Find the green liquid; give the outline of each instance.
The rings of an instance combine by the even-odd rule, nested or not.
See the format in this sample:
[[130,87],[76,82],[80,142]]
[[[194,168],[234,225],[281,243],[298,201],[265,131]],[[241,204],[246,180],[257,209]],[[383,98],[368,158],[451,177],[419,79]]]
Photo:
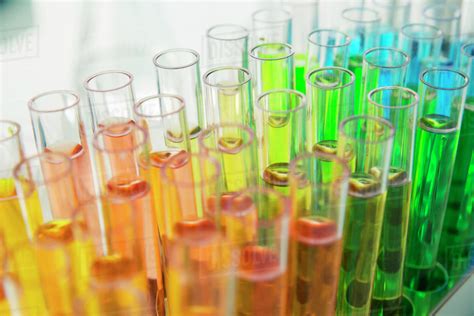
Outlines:
[[306,61],[306,57],[305,54],[295,54],[295,72],[296,90],[304,94],[306,93],[306,84],[305,79],[306,69],[305,65]]
[[448,117],[441,115],[429,115],[421,118],[418,123],[415,138],[414,170],[411,206],[409,224],[407,250],[405,263],[407,267],[421,269],[433,268],[435,266],[444,215],[447,203],[447,196],[454,164],[454,158],[459,134],[456,128],[456,122]]
[[254,170],[251,170],[253,161],[249,161],[251,157],[245,154],[245,153],[242,149],[243,140],[239,137],[222,137],[218,140],[219,148],[222,153],[221,157],[222,177],[224,181],[224,192],[236,192],[253,185],[255,185],[249,182],[249,174]]
[[[398,169],[391,168],[389,178],[389,183],[387,193],[387,198],[382,227],[381,239],[379,248],[372,300],[372,314],[378,314],[383,315],[384,306],[388,309],[393,308],[395,303],[400,301],[402,296],[403,282],[403,267],[405,251],[410,201],[411,185],[405,171]],[[381,306],[382,310],[377,311]]]
[[379,245],[386,194],[380,192],[380,184],[375,176],[368,174],[353,174],[349,182],[349,194],[347,202],[347,210],[343,234],[343,251],[337,299],[337,315],[367,315],[370,309],[371,295],[377,259],[377,250]]
[[218,113],[213,119],[216,124],[223,123],[235,123],[244,125],[249,126],[250,118],[251,116],[249,112],[249,105],[243,96],[244,91],[237,87],[226,87],[224,86],[218,89]]
[[362,95],[363,93],[362,70],[363,60],[362,56],[351,56],[349,59],[349,64],[348,68],[353,72],[355,76],[354,87],[354,115],[359,115],[363,114],[363,103],[362,105],[363,97]]
[[258,84],[261,91],[257,91],[257,93],[262,93],[266,92],[270,90],[279,89],[293,89],[294,87],[293,79],[294,81],[292,65],[286,58],[280,59],[276,58],[281,58],[286,53],[282,48],[280,52],[276,52],[271,54],[267,54],[261,53],[258,57],[269,59],[273,58],[276,60],[262,60],[260,69],[261,73],[260,81]]
[[466,102],[460,134],[458,147],[448,201],[448,205],[443,226],[443,230],[440,245],[440,253],[438,257],[439,261],[447,268],[450,279],[450,286],[454,285],[459,278],[462,277],[469,267],[471,260],[470,255],[471,249],[474,243],[474,148],[474,98],[468,98]]

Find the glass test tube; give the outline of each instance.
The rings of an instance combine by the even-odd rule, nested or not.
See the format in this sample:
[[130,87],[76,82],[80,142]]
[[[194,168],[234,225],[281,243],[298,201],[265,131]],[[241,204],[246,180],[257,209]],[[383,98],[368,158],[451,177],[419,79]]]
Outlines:
[[280,194],[272,189],[261,188],[247,188],[231,198],[229,203],[231,207],[230,212],[234,214],[253,214],[254,218],[252,225],[255,231],[252,239],[240,245],[237,266],[237,279],[234,315],[276,315],[280,316],[287,315],[287,280],[286,275],[287,269],[289,229],[288,225],[289,217],[288,201]]
[[281,43],[292,44],[292,17],[290,12],[284,9],[278,8],[272,8],[268,9],[264,9],[256,11],[252,15],[252,47],[262,43]]
[[313,31],[308,35],[307,42],[307,54],[306,65],[307,73],[315,69],[325,67],[341,67],[346,68],[348,64],[348,50],[351,40],[349,36],[342,32],[330,29],[318,29]]
[[307,150],[307,128],[309,121],[309,114],[305,96],[299,92],[294,90],[272,90],[259,96],[256,106],[256,134],[259,141],[259,172],[265,185],[288,195],[288,170],[290,161],[300,154]]
[[[237,206],[229,205],[229,200],[240,191],[246,188],[256,186],[258,179],[258,167],[256,143],[254,133],[250,128],[236,124],[222,124],[206,130],[199,138],[199,142],[201,153],[208,155],[216,159],[220,164],[222,182],[221,186],[222,190],[220,201],[220,220],[228,240],[234,244],[242,244],[254,238],[255,228],[253,224],[256,219],[255,214],[242,212],[232,213]],[[241,200],[235,199],[236,202]]]
[[195,50],[176,48],[159,52],[153,59],[156,72],[158,91],[159,94],[173,94],[181,96],[184,100],[185,104],[185,110],[190,139],[191,149],[192,153],[198,153],[198,148],[197,139],[201,131],[206,128],[206,121],[202,97],[201,79],[199,62],[200,56]]
[[391,86],[402,86],[405,82],[407,67],[411,58],[404,52],[395,48],[377,47],[364,52],[363,57],[362,82],[360,99],[356,101],[355,114],[367,114],[367,96],[369,92],[378,87]]
[[[132,121],[124,124],[117,124],[102,128],[95,133],[93,143],[95,149],[97,168],[101,185],[101,192],[111,200],[112,213],[123,214],[124,220],[130,211],[130,206],[141,213],[140,221],[136,223],[136,230],[142,237],[144,254],[143,261],[146,267],[150,292],[150,296],[154,299],[162,291],[163,287],[161,276],[161,267],[159,251],[158,224],[153,205],[153,199],[151,195],[150,173],[146,171],[150,168],[149,136],[147,131]],[[119,149],[107,147],[110,135],[115,135],[116,131],[120,131],[120,135],[125,134],[130,136],[131,142]],[[128,225],[129,221],[123,221],[119,220],[111,238],[122,239],[120,228],[124,225]]]
[[442,34],[441,30],[435,26],[418,23],[408,24],[403,26],[400,31],[399,48],[410,56],[410,62],[408,66],[405,85],[411,89],[417,91],[420,74],[427,68],[434,67],[438,64],[441,52]]
[[337,299],[337,314],[346,315],[355,314],[368,315],[370,311],[370,305],[378,254],[376,250],[379,246],[384,212],[394,131],[392,125],[386,120],[368,116],[356,116],[345,119],[341,122],[339,130],[338,157],[347,157],[348,147],[352,152],[354,161],[350,178],[345,220],[343,234],[343,251]]
[[257,96],[270,90],[279,89],[294,89],[294,51],[290,45],[281,43],[265,43],[256,46],[249,52],[250,60],[251,72],[253,75],[253,82],[254,94]]
[[[72,172],[72,164],[68,157],[58,153],[43,152],[43,153],[23,160],[14,168],[14,176],[19,196],[21,200],[26,202],[31,195],[37,195],[39,203],[22,203],[22,212],[29,214],[37,209],[41,210],[43,217],[38,219],[38,226],[32,233],[32,242],[35,249],[39,275],[47,309],[51,315],[72,314],[72,295],[79,290],[86,280],[79,278],[73,278],[69,275],[71,258],[79,258],[77,251],[83,246],[73,238],[71,219],[74,211],[78,205],[78,198],[75,190]],[[30,263],[29,268],[34,266]]]
[[33,310],[24,305],[23,287],[18,281],[17,276],[9,271],[9,258],[5,252],[5,244],[0,244],[0,293],[2,294],[0,297],[0,314],[3,315],[14,315],[13,316],[26,314],[28,312],[38,312],[37,310]]
[[222,66],[231,66],[248,69],[248,50],[249,32],[245,27],[234,24],[219,24],[208,29],[206,34],[207,46],[207,67],[212,68]]
[[63,91],[46,92],[32,98],[28,103],[29,110],[34,132],[38,152],[57,152],[67,155],[72,161],[72,170],[77,194],[80,202],[86,201],[95,194],[94,189],[94,182],[89,151],[83,123],[80,114],[79,106],[80,100],[78,95],[71,91]]
[[399,32],[400,28],[410,19],[411,0],[372,0],[372,3],[379,14],[381,18],[381,29],[380,46],[385,47],[398,47]]
[[311,111],[311,121],[308,139],[308,143],[312,151],[335,155],[337,150],[338,128],[341,121],[346,118],[353,115],[354,91],[354,87],[355,75],[349,70],[338,67],[325,67],[314,70],[307,75],[308,104]]
[[321,153],[303,154],[290,164],[290,183],[292,214],[290,225],[289,278],[289,300],[291,315],[302,316],[314,314],[329,315],[335,315],[336,309],[336,297],[342,250],[342,233],[344,222],[348,184],[350,172],[345,161],[334,156]]
[[443,36],[441,50],[441,57],[439,62],[439,66],[444,67],[456,67],[458,64],[460,53],[461,29],[460,31],[461,23],[461,12],[459,6],[452,4],[439,3],[427,6],[424,10],[423,13],[424,22],[428,24],[433,25],[441,29]]
[[412,180],[412,167],[416,118],[416,111],[418,103],[418,94],[412,90],[398,86],[376,88],[368,94],[368,111],[370,115],[386,119],[391,122],[395,129],[393,147],[388,178],[387,194],[377,261],[377,265],[372,298],[371,313],[375,315],[383,315],[389,312],[402,311],[403,273],[410,203]]
[[[74,312],[78,315],[107,315],[111,313],[123,315],[152,315],[152,308],[148,298],[147,278],[143,260],[142,234],[143,208],[137,208],[132,199],[120,199],[120,212],[117,212],[117,202],[114,197],[104,195],[92,199],[80,205],[75,211],[73,219],[73,232],[75,240],[80,240],[86,247],[80,251],[83,259],[81,262],[72,261],[73,270],[80,271],[82,276],[89,281],[81,294],[74,297]],[[158,315],[164,315],[164,305],[158,305]],[[99,207],[101,220],[97,220],[97,211]],[[163,304],[163,290],[161,294],[161,304]]]
[[[450,279],[450,288],[468,271],[472,261],[471,257],[474,253],[473,249],[474,237],[474,159],[473,150],[474,152],[474,86],[473,79],[471,79],[467,89],[466,99],[463,113],[458,146],[451,185],[449,193],[448,206],[445,216],[440,244],[440,253],[437,259],[447,268]],[[461,67],[470,78],[474,78],[474,41],[466,44],[462,47],[461,58]]]
[[380,17],[377,11],[367,8],[359,7],[345,9],[342,13],[345,33],[349,35],[351,39],[351,42],[349,46],[349,56],[348,69],[352,71],[355,75],[355,103],[356,107],[361,103],[363,90],[362,80],[363,54],[366,50],[379,46],[380,42],[380,38],[379,34],[380,28]]
[[214,68],[210,70],[203,75],[203,80],[205,87],[206,116],[208,120],[208,126],[211,126],[223,123],[235,123],[247,126],[253,126],[253,112],[251,82],[251,75],[248,70],[241,68],[228,66],[224,67]]

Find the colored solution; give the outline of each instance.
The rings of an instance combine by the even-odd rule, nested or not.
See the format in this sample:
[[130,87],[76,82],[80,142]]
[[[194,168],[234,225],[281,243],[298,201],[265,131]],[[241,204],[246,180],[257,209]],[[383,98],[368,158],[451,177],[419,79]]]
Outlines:
[[354,85],[354,115],[359,115],[363,114],[363,105],[362,103],[364,99],[363,96],[363,90],[364,88],[362,79],[362,75],[363,57],[361,56],[350,56],[349,61],[348,68],[353,72],[355,76]]
[[286,51],[282,47],[279,52],[274,53],[270,54],[266,53],[260,53],[258,57],[260,58],[271,59],[269,60],[264,60],[260,61],[261,67],[260,69],[261,73],[261,77],[256,79],[260,80],[257,85],[261,88],[261,91],[257,91],[257,93],[262,93],[266,92],[270,90],[279,89],[294,89],[292,64],[287,59],[281,57],[286,55]]
[[296,90],[304,94],[306,94],[306,82],[305,78],[306,72],[306,55],[301,53],[299,53],[295,55],[295,78]]
[[386,197],[386,193],[381,192],[381,184],[373,174],[353,173],[349,181],[349,192],[346,209],[346,216],[343,234],[343,251],[337,299],[337,314],[346,315],[369,315],[371,296],[377,261],[377,250],[379,246]]
[[289,300],[291,315],[297,316],[316,315],[335,315],[336,305],[336,297],[341,255],[341,239],[338,235],[336,222],[320,217],[304,217],[294,221],[292,229],[290,243],[289,286]]
[[245,86],[237,86],[239,82],[224,82],[226,81],[220,83],[221,87],[219,88],[217,97],[218,99],[218,109],[214,109],[214,111],[218,111],[212,119],[214,124],[225,123],[237,123],[246,126],[253,124],[252,119],[251,108],[246,97],[249,91],[245,89]]
[[415,137],[416,141],[414,159],[414,172],[412,190],[412,197],[407,242],[407,249],[405,263],[407,267],[419,269],[430,269],[435,266],[438,252],[439,241],[445,212],[447,204],[448,192],[451,180],[458,137],[458,132],[455,121],[443,115],[433,114],[422,117],[418,122]]

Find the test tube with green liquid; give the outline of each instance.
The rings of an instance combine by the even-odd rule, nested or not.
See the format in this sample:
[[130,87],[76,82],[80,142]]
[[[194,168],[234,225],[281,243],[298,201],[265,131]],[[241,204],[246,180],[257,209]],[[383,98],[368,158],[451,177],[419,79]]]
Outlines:
[[340,67],[347,68],[348,62],[349,45],[351,41],[350,37],[343,32],[331,29],[318,29],[313,31],[308,35],[307,44],[306,64],[307,72],[309,72],[315,69],[325,67]]

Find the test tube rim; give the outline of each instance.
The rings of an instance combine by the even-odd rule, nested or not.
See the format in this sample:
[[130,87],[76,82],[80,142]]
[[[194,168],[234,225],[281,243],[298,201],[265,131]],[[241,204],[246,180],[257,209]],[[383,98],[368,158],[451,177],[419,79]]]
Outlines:
[[[105,70],[107,71],[102,71],[91,75],[85,80],[83,85],[86,90],[90,92],[106,93],[119,90],[131,85],[134,79],[134,76],[129,72],[122,70]],[[125,83],[116,87],[108,89],[95,89],[90,87],[89,84],[92,80],[97,78],[98,77],[107,74],[119,74],[124,75],[128,77],[128,81]]]
[[[275,24],[287,22],[292,20],[292,17],[291,12],[282,8],[264,8],[266,9],[262,9],[255,11],[252,15],[252,21],[268,23]],[[263,12],[278,12],[282,13],[283,12],[286,16],[286,18],[284,18],[276,20],[271,20],[261,19],[257,18],[257,15],[261,14]]]
[[[235,66],[219,66],[221,67],[216,67],[209,70],[204,73],[202,77],[203,82],[206,86],[218,88],[236,88],[244,85],[250,81],[252,77],[250,71],[244,68]],[[214,84],[209,82],[208,77],[214,73],[218,72],[224,70],[235,70],[238,72],[243,72],[245,75],[245,80],[241,82],[233,84],[228,84],[224,85]]]
[[[74,107],[78,106],[80,102],[80,98],[78,94],[75,92],[71,90],[50,90],[52,91],[47,91],[39,94],[31,98],[28,102],[28,107],[30,111],[38,113],[50,113],[61,112]],[[47,96],[54,95],[57,94],[63,94],[68,95],[73,97],[71,104],[59,108],[55,108],[48,110],[43,110],[36,108],[35,103],[35,102],[41,98]]]
[[[463,45],[462,45],[461,49],[461,53],[465,56],[470,59],[474,59],[474,40],[468,42]],[[472,46],[472,51],[469,55],[466,51],[466,48],[470,46]]]
[[[262,43],[253,47],[250,51],[249,54],[250,57],[255,59],[257,60],[266,61],[270,61],[283,60],[292,57],[295,53],[291,45],[287,43],[270,42],[268,43]],[[289,53],[284,56],[280,57],[265,58],[259,57],[254,54],[255,51],[263,46],[268,46],[271,45],[280,45],[288,49],[289,49]]]
[[[346,68],[334,66],[329,66],[331,67],[323,67],[315,69],[309,72],[306,76],[306,82],[310,84],[313,88],[314,87],[325,90],[341,90],[350,86],[355,82],[355,74],[350,70]],[[350,78],[351,78],[350,82],[347,83],[341,86],[334,88],[323,86],[318,85],[311,81],[310,78],[311,76],[318,72],[326,71],[327,70],[337,70],[344,73],[349,74]]]
[[356,115],[343,119],[339,125],[338,131],[342,133],[345,138],[350,139],[357,142],[361,140],[361,139],[347,134],[344,129],[344,126],[348,123],[360,119],[376,121],[380,124],[384,125],[384,126],[389,128],[389,132],[387,136],[381,139],[376,141],[372,141],[364,140],[365,143],[370,144],[381,144],[391,140],[394,136],[395,130],[392,124],[388,120],[368,115]]
[[[379,68],[390,69],[394,69],[406,67],[409,63],[410,61],[410,57],[408,54],[401,50],[397,48],[389,47],[375,47],[365,51],[363,54],[363,61],[372,66]],[[381,65],[368,60],[366,56],[370,54],[375,51],[390,51],[395,52],[402,55],[403,59],[403,62],[399,65],[394,66],[388,65]]]
[[[170,116],[171,116],[180,112],[185,108],[185,104],[184,100],[181,96],[172,94],[160,93],[162,94],[157,94],[142,98],[137,101],[134,105],[133,110],[135,115],[142,118],[147,118],[151,119],[156,118],[164,118]],[[165,99],[163,98],[168,98],[178,100],[179,104],[178,108],[172,111],[164,113],[165,114],[156,115],[152,115],[140,113],[138,111],[139,107],[145,103],[146,102],[155,99]]]
[[[207,30],[206,35],[207,37],[215,40],[224,41],[234,41],[244,39],[249,37],[249,32],[247,28],[238,24],[226,23],[222,24],[218,24],[211,27]],[[231,38],[227,38],[215,37],[217,36],[211,34],[212,31],[220,27],[232,27],[239,28],[245,35],[239,37]]]
[[[200,59],[200,56],[198,52],[192,49],[186,48],[170,48],[172,49],[168,49],[158,52],[153,58],[153,62],[155,66],[155,67],[163,69],[173,70],[184,69],[192,66],[198,63]],[[166,54],[172,53],[176,53],[174,52],[182,52],[189,53],[194,56],[195,59],[191,62],[183,65],[175,66],[167,66],[159,63],[158,60],[161,57]]]
[[[321,28],[323,29],[318,29],[314,30],[309,33],[307,38],[310,43],[321,47],[335,48],[340,47],[349,46],[352,40],[350,36],[343,32],[338,30],[326,28]],[[339,35],[342,35],[346,40],[344,43],[336,45],[324,44],[315,41],[311,39],[312,35],[316,33],[320,33],[321,32],[330,32],[335,33]]]
[[[123,152],[130,152],[145,146],[148,142],[149,135],[146,129],[134,123],[135,124],[129,123],[114,124],[109,126],[105,126],[100,128],[94,133],[92,141],[94,149],[102,153],[111,153],[115,154]],[[103,134],[107,129],[113,126],[119,126],[123,125],[124,126],[130,124],[134,128],[139,130],[143,135],[143,139],[137,142],[133,146],[114,150],[109,150],[105,148],[99,144],[99,135]]]
[[[400,86],[385,86],[383,87],[379,87],[372,90],[368,93],[368,101],[375,106],[380,108],[392,110],[393,109],[406,109],[415,107],[419,102],[419,96],[417,92],[413,90],[406,87]],[[414,96],[414,101],[407,105],[395,106],[385,105],[378,103],[371,98],[374,94],[385,90],[399,90],[401,91],[410,93],[413,98]]]
[[210,148],[204,144],[204,141],[211,131],[219,129],[224,127],[237,128],[241,129],[246,131],[250,137],[249,141],[244,143],[240,148],[242,150],[246,148],[250,147],[255,140],[255,134],[252,129],[244,125],[235,123],[220,123],[222,124],[214,125],[212,126],[203,131],[198,137],[199,147],[205,148],[204,149],[209,152],[219,153],[223,152],[219,150],[214,148]]
[[20,139],[21,127],[22,126],[18,123],[14,121],[8,120],[0,119],[0,125],[7,124],[14,127],[15,129],[14,133],[11,135],[4,137],[0,138],[0,143],[3,143],[13,139],[14,138],[18,137],[18,139]]
[[[307,107],[307,103],[306,96],[302,93],[296,90],[288,89],[274,89],[265,92],[258,96],[257,100],[256,105],[261,111],[269,113],[280,114],[291,113],[296,112],[303,109]],[[261,106],[260,105],[260,101],[272,93],[286,93],[295,95],[299,97],[301,101],[299,105],[296,107],[286,111],[281,111],[269,110]]]
[[[444,3],[434,3],[430,5],[429,5],[423,9],[423,17],[431,20],[438,21],[444,21],[442,22],[458,20],[461,18],[462,14],[459,6],[454,4]],[[444,7],[453,9],[454,13],[451,17],[447,17],[431,16],[427,14],[427,11],[432,10],[435,8],[441,8],[439,7]]]
[[[422,84],[423,84],[433,89],[439,90],[452,91],[461,90],[468,86],[470,81],[469,77],[463,72],[462,71],[451,68],[441,68],[436,67],[432,68],[429,68],[425,70],[421,73],[419,78]],[[427,73],[429,73],[430,72],[448,72],[455,73],[460,76],[464,79],[464,84],[458,87],[448,88],[444,87],[440,87],[427,82],[424,78]]]
[[[380,14],[376,10],[365,7],[351,7],[343,10],[341,14],[342,18],[343,18],[348,21],[355,23],[364,24],[371,24],[376,23],[381,21],[381,19]],[[347,16],[347,12],[354,11],[356,10],[361,11],[372,12],[370,13],[375,14],[375,18],[370,20],[358,20]]]
[[[420,23],[410,23],[402,26],[400,30],[403,35],[412,39],[425,40],[435,39],[442,38],[443,34],[442,30],[435,26],[430,24]],[[414,36],[410,33],[406,33],[406,29],[412,27],[419,27],[428,28],[434,31],[436,35],[434,36],[424,36],[420,37],[418,36]]]

